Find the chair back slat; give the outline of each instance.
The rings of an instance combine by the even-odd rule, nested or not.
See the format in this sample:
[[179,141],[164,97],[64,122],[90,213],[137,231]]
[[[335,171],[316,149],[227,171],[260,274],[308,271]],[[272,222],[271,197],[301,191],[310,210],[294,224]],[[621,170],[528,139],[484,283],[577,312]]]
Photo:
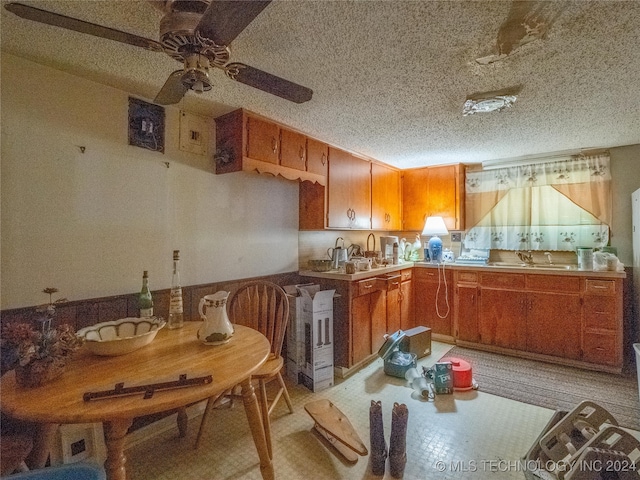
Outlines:
[[270,341],[272,354],[280,356],[289,315],[289,301],[283,289],[274,283],[267,281],[252,281],[244,284],[234,293],[229,303],[229,316],[232,323],[243,325],[259,331]]

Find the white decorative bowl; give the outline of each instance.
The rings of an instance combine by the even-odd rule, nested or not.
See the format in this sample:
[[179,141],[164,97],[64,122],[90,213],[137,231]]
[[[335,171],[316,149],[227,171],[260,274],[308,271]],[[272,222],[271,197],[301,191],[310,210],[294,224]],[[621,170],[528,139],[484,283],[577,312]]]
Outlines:
[[85,345],[93,354],[105,356],[116,356],[132,352],[152,342],[159,330],[165,326],[166,322],[161,318],[152,317],[148,318],[140,318],[130,317],[112,321],[104,322],[80,329],[76,334],[85,340]]

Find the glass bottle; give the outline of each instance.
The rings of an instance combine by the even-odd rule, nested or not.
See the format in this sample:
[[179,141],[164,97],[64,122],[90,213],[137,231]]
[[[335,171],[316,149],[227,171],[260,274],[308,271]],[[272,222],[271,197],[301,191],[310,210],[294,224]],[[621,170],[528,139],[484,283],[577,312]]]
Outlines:
[[149,289],[148,282],[148,271],[144,271],[143,274],[142,284],[142,288],[140,293],[138,297],[138,301],[139,315],[141,318],[153,316],[153,301],[151,293]]
[[173,272],[172,277],[170,297],[169,316],[167,325],[169,329],[177,329],[183,327],[183,302],[182,293],[179,270],[179,250],[173,250]]

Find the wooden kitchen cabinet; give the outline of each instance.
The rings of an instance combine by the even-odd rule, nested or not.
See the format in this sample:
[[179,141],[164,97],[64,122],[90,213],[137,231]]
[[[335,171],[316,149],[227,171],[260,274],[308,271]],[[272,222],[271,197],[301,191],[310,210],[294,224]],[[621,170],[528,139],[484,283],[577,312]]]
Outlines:
[[584,279],[583,288],[584,293],[583,300],[583,334],[582,339],[583,359],[586,361],[613,366],[622,365],[623,359],[622,322],[622,281],[613,279]]
[[481,292],[478,313],[478,323],[479,339],[481,343],[517,350],[526,350],[526,294],[522,291],[518,291],[488,288],[482,287]]
[[327,144],[312,138],[307,138],[307,171],[316,174],[326,177],[328,174],[328,146]]
[[400,230],[402,227],[401,217],[400,186],[401,183],[399,171],[377,163],[371,163],[371,176],[372,206],[371,217],[372,229],[377,230]]
[[454,311],[454,334],[457,339],[470,342],[479,342],[478,317],[478,300],[479,292],[477,272],[473,272],[457,270],[454,273],[455,290]]
[[413,269],[404,269],[401,271],[400,298],[399,300],[400,304],[400,328],[403,330],[407,330],[416,326],[414,310],[413,293],[413,284],[412,279]]
[[526,303],[526,315],[527,351],[570,359],[581,359],[581,335],[582,325],[581,318],[580,277],[571,276],[539,275],[526,275],[527,296]]
[[307,164],[307,137],[300,133],[284,128],[280,128],[280,165],[298,170],[305,171]]
[[464,222],[464,165],[460,164],[404,170],[402,177],[403,230],[411,230],[422,231],[427,217],[432,216],[442,216],[449,230],[461,230],[465,229]]
[[580,275],[557,275],[541,273],[511,273],[458,269],[455,273],[455,303],[454,334],[457,342],[467,346],[476,345],[509,350],[514,353],[525,352],[530,355],[538,355],[545,360],[556,359],[562,363],[573,362],[591,368],[619,372],[623,365],[622,280],[588,277]]
[[216,164],[216,175],[241,171],[249,171],[279,176],[290,180],[307,181],[323,186],[327,184],[327,171],[316,167],[311,171],[307,171],[307,137],[302,133],[255,114],[242,109],[238,109],[216,118],[216,152],[214,156]]
[[435,339],[449,340],[453,339],[452,333],[453,301],[454,286],[452,282],[452,271],[442,266],[435,268],[416,268],[413,273],[413,287],[414,305],[415,325],[429,327]]
[[254,159],[261,161],[275,164],[279,164],[280,144],[280,127],[275,124],[255,117],[249,116],[247,119],[247,156]]
[[352,365],[356,364],[367,359],[379,349],[385,341],[384,336],[387,330],[387,322],[386,293],[376,278],[371,278],[357,282],[357,295],[352,299],[351,314],[352,336],[353,340],[352,353]]
[[370,163],[340,149],[329,147],[329,163],[327,209],[327,228],[358,229],[371,229],[371,196]]

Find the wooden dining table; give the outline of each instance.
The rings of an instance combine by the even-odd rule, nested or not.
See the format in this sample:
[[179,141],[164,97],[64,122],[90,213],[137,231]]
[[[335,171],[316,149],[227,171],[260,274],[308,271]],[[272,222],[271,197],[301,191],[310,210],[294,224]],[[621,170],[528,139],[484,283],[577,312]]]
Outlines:
[[[177,409],[218,395],[240,384],[247,418],[259,458],[262,477],[266,480],[274,479],[273,465],[268,453],[265,434],[255,393],[251,381],[251,374],[266,361],[270,352],[270,343],[259,331],[235,324],[235,333],[227,344],[216,346],[204,345],[195,335],[202,322],[185,322],[184,328],[176,330],[161,329],[152,343],[133,352],[118,356],[96,356],[83,347],[76,353],[62,376],[39,387],[28,388],[17,385],[14,372],[6,373],[0,381],[1,395],[1,410],[8,415],[23,420],[47,424],[103,423],[107,455],[105,467],[108,480],[126,480],[126,458],[124,452],[127,431],[136,417]],[[123,388],[178,381],[181,374],[189,379],[212,376],[210,383],[156,391],[148,398],[142,393],[84,400],[85,393],[113,390],[117,384],[124,383]]]

